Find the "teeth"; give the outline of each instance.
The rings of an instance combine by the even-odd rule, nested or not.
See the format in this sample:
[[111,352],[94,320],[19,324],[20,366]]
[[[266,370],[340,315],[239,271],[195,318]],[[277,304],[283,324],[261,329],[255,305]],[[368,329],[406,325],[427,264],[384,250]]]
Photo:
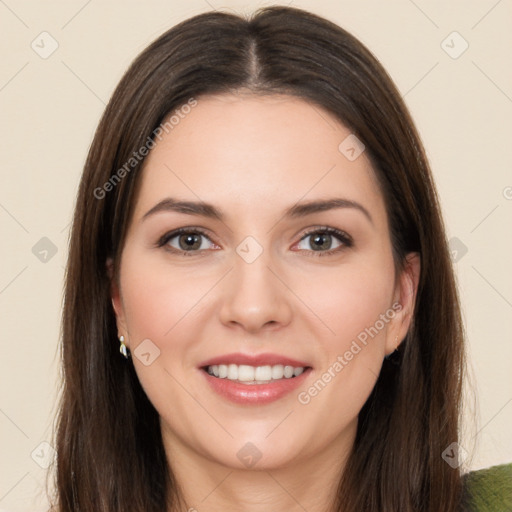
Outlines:
[[271,367],[271,373],[272,379],[279,379],[283,378],[284,374],[284,366],[282,365],[276,365]]
[[296,367],[298,368],[294,368],[294,372],[293,373],[295,377],[298,376],[303,373],[304,369],[303,367]]
[[216,365],[208,366],[207,370],[209,374],[219,378],[226,378],[230,380],[248,383],[267,383],[273,380],[287,379],[301,375],[305,369],[304,367],[296,367],[279,365],[269,366],[260,366],[256,367],[248,365],[238,365],[234,364],[224,365]]
[[230,364],[228,367],[227,378],[231,380],[237,380],[238,378],[238,366],[233,364]]
[[261,367],[256,367],[254,373],[254,380],[261,381],[270,381],[272,378],[272,367],[270,366],[259,366]]

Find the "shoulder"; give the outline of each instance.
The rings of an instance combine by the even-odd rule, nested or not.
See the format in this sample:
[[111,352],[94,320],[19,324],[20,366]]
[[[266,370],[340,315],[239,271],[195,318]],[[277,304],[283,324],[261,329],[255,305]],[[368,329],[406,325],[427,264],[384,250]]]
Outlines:
[[507,512],[512,511],[512,463],[479,470],[463,475],[464,501],[464,512]]

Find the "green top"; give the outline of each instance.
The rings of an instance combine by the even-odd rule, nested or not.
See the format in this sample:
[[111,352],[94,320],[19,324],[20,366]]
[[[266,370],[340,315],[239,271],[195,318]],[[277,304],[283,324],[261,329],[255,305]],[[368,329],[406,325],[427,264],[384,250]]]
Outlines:
[[495,466],[489,468],[471,472],[463,476],[464,488],[464,512],[512,512],[512,463]]

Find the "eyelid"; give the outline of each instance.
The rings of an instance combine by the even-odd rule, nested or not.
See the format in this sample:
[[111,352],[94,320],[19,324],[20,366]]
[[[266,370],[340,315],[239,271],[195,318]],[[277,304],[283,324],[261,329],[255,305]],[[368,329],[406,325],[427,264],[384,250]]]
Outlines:
[[314,257],[327,256],[337,254],[346,249],[354,246],[353,238],[349,234],[342,230],[327,226],[315,226],[315,227],[308,229],[294,246],[298,245],[309,236],[316,233],[323,233],[331,235],[338,239],[340,246],[335,248],[324,251],[303,250],[300,252],[305,252],[309,255]]
[[[187,233],[196,233],[201,235],[208,239],[211,243],[215,245],[219,245],[212,238],[204,229],[198,227],[192,226],[188,226],[175,229],[165,233],[164,235],[159,238],[155,245],[157,247],[162,247],[167,245],[170,240],[182,234]],[[202,251],[181,251],[178,249],[170,247],[171,252],[185,253],[190,254],[204,252]]]
[[302,236],[300,240],[301,241],[308,236],[315,233],[325,233],[329,234],[334,235],[340,239],[340,241],[346,244],[353,244],[353,239],[349,234],[342,230],[328,226],[324,225],[325,226],[316,226],[308,229]]

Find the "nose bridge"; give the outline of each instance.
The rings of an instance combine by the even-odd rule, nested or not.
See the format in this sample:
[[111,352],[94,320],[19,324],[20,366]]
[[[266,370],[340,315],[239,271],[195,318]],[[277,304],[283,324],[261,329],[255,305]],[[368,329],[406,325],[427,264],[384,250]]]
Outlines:
[[270,269],[275,267],[275,262],[270,248],[264,248],[254,237],[247,237],[236,247],[236,254],[233,254],[233,269],[227,281],[221,312],[221,320],[226,324],[241,324],[246,330],[255,331],[269,325],[286,325],[291,320],[291,312],[290,297],[283,285]]

